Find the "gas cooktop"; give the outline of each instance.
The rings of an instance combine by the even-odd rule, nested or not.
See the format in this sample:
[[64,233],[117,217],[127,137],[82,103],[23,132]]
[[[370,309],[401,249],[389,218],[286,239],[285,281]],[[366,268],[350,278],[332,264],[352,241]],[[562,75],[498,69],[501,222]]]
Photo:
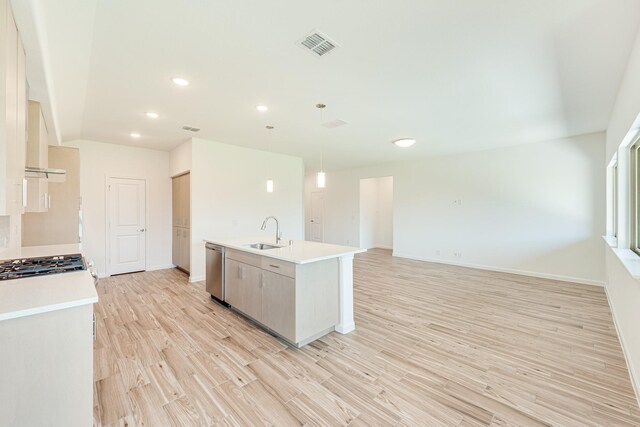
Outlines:
[[0,281],[53,274],[83,270],[87,270],[83,258],[81,254],[71,254],[69,255],[51,256],[0,261]]

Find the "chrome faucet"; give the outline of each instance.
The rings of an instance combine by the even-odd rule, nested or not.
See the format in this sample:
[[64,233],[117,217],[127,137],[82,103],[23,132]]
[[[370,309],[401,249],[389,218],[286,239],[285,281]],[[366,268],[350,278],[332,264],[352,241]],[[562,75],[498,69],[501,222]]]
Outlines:
[[262,224],[261,229],[261,230],[265,230],[267,222],[269,219],[273,219],[276,223],[276,244],[280,243],[281,239],[281,236],[279,228],[279,224],[278,219],[274,216],[270,216],[266,217]]

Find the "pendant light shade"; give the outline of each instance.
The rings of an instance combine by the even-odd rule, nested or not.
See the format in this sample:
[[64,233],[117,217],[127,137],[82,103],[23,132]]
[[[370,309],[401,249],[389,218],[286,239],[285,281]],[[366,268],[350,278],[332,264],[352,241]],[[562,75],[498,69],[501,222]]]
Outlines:
[[[269,177],[266,182],[266,191],[269,193],[273,193],[274,189],[274,185],[273,178]],[[270,131],[274,129],[274,126],[268,125],[264,127]],[[271,136],[269,139],[269,149],[271,145]]]
[[[325,173],[323,167],[323,146],[321,141],[320,148],[320,169],[317,173],[317,188],[326,188],[326,178]],[[320,111],[320,123],[322,124],[323,115],[323,111],[326,105],[321,103],[316,104],[316,106]]]

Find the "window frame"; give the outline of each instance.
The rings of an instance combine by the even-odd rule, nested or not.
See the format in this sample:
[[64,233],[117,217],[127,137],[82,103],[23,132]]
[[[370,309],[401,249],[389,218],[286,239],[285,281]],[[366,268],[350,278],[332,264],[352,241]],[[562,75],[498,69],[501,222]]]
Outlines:
[[640,255],[640,206],[640,197],[637,196],[640,189],[640,138],[630,145],[629,160],[630,160],[629,169],[629,228],[630,232],[629,247],[636,254]]

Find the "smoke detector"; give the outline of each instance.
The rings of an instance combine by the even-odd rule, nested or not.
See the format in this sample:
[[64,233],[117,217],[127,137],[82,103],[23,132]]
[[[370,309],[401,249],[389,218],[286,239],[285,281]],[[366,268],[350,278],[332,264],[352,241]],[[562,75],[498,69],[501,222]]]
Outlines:
[[316,57],[320,57],[330,52],[340,46],[337,43],[324,34],[317,30],[313,30],[313,31],[296,42],[296,44]]
[[347,123],[347,122],[343,120],[339,119],[335,119],[321,124],[323,127],[330,128],[334,128],[348,124]]

